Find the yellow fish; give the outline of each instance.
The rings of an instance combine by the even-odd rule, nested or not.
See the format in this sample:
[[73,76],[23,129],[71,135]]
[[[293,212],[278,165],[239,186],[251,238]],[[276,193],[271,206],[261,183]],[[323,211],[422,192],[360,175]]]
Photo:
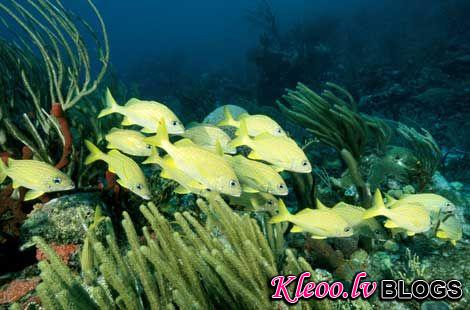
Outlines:
[[431,221],[429,213],[421,205],[413,204],[401,204],[394,208],[389,209],[385,207],[381,193],[379,189],[377,189],[374,196],[374,207],[365,211],[363,219],[367,219],[381,215],[388,218],[385,224],[385,228],[401,228],[406,230],[408,235],[412,236],[417,233],[427,232],[431,226]]
[[147,137],[141,133],[137,131],[124,129],[112,128],[105,138],[108,142],[107,149],[117,149],[124,153],[135,156],[150,156],[152,152],[152,146],[142,141]]
[[[287,136],[285,132],[280,125],[269,117],[265,115],[250,115],[246,113],[242,114],[239,121],[235,120],[232,115],[228,107],[226,105],[224,108],[224,119],[216,125],[219,126],[231,126],[239,128],[241,124],[241,120],[245,120],[247,127],[247,131],[249,136],[255,137],[263,133],[267,133],[276,136]],[[236,132],[237,136],[239,133],[238,129]]]
[[186,130],[181,136],[189,139],[195,143],[195,144],[212,151],[216,153],[217,143],[219,143],[224,153],[232,154],[236,154],[236,148],[229,145],[231,138],[221,129],[215,126],[208,124],[199,124]]
[[250,138],[247,133],[245,119],[242,118],[240,128],[240,135],[230,143],[235,147],[245,145],[251,148],[252,150],[248,157],[248,158],[256,160],[263,160],[273,165],[278,169],[301,173],[310,173],[312,169],[311,164],[302,150],[296,143],[295,141],[290,138],[282,136],[275,136],[265,133],[259,135],[254,138]]
[[184,131],[184,126],[175,114],[166,106],[160,103],[153,101],[144,101],[133,98],[128,101],[125,106],[120,106],[117,104],[110,91],[107,88],[106,97],[107,108],[104,109],[99,113],[98,118],[100,118],[110,114],[117,113],[125,116],[125,117],[122,123],[123,126],[137,125],[143,127],[142,132],[147,133],[155,133],[157,128],[157,124],[161,119],[165,119],[165,122],[168,132],[172,134],[182,134]]
[[456,242],[462,238],[462,225],[458,219],[454,216],[449,216],[441,222],[440,223],[437,230],[436,234],[436,238],[437,237],[444,240],[449,240],[455,246]]
[[232,156],[226,156],[225,158],[234,170],[241,184],[243,191],[248,193],[265,192],[275,195],[288,195],[288,188],[281,176],[270,166],[263,163],[247,159],[240,155],[231,157]]
[[92,142],[85,140],[85,145],[91,153],[85,160],[85,164],[88,165],[98,160],[101,160],[107,163],[109,171],[116,174],[119,178],[117,181],[120,185],[128,189],[145,200],[150,200],[150,191],[147,185],[146,179],[141,169],[135,161],[116,150],[111,150],[106,154],[100,151]]
[[229,201],[231,205],[240,206],[246,208],[247,210],[260,211],[274,211],[278,209],[278,200],[272,195],[268,193],[259,192],[255,193],[249,193],[243,192],[240,197],[230,197]]
[[168,155],[172,158],[176,167],[188,175],[208,188],[209,190],[233,196],[241,196],[241,187],[237,177],[233,170],[223,157],[197,146],[188,139],[181,140],[174,144],[169,141],[167,132],[163,123],[160,123],[156,135],[145,139],[145,142],[161,148],[166,151]]
[[177,168],[173,160],[170,156],[166,155],[164,158],[160,157],[155,150],[152,155],[142,163],[144,164],[156,164],[160,166],[162,170],[160,177],[173,180],[177,182],[180,186],[175,189],[175,192],[179,194],[186,194],[193,193],[198,194],[204,196],[206,191],[207,191],[207,187],[197,181]]
[[279,203],[279,214],[270,219],[269,223],[273,224],[287,221],[293,223],[294,225],[290,232],[308,232],[312,234],[312,238],[317,239],[325,239],[331,237],[348,237],[353,235],[353,228],[342,218],[334,212],[330,210],[308,209],[304,209],[296,214],[294,215],[290,214],[283,201],[280,198]]
[[418,204],[423,206],[425,210],[429,212],[433,216],[440,214],[449,213],[454,213],[456,209],[455,205],[447,199],[439,195],[431,193],[424,193],[420,194],[414,194],[405,196],[397,200],[387,195],[387,207],[392,209],[397,207],[403,204]]
[[23,187],[29,189],[25,196],[24,200],[26,201],[35,199],[41,196],[45,193],[70,190],[75,187],[73,182],[66,174],[54,167],[44,162],[33,160],[20,160],[8,159],[8,168],[0,158],[0,185],[8,176],[13,182],[13,188]]
[[372,218],[368,219],[363,219],[366,209],[352,205],[342,202],[337,203],[334,207],[330,208],[326,207],[321,201],[317,199],[317,205],[318,209],[323,210],[330,210],[341,216],[354,230],[356,234],[368,236],[372,238],[381,240],[385,239],[387,235],[385,230],[376,219]]

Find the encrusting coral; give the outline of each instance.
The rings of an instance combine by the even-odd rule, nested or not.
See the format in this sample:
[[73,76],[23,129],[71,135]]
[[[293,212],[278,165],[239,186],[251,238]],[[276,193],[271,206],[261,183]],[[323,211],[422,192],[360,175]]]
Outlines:
[[[108,234],[105,241],[97,239],[91,226],[81,256],[82,275],[78,277],[72,273],[41,238],[35,238],[36,243],[48,257],[48,261],[40,261],[39,266],[43,281],[37,289],[44,306],[49,309],[66,309],[83,307],[87,309],[113,309],[117,308],[138,309],[150,308],[213,309],[222,307],[232,309],[277,309],[287,307],[281,303],[270,301],[269,294],[268,280],[279,273],[275,256],[256,221],[247,215],[238,215],[219,197],[210,197],[208,203],[199,198],[198,204],[206,218],[204,225],[188,212],[174,214],[175,220],[174,225],[160,214],[156,206],[151,203],[140,208],[142,213],[151,226],[142,228],[143,238],[139,236],[129,216],[125,212],[122,224],[127,238],[128,250],[122,253],[108,218],[98,218],[98,222],[105,221],[108,226]],[[302,258],[297,258],[291,250],[287,250],[283,272],[297,273],[308,269],[315,278],[315,270]],[[329,309],[329,300],[320,302],[303,302],[294,306],[303,309],[316,308]]]

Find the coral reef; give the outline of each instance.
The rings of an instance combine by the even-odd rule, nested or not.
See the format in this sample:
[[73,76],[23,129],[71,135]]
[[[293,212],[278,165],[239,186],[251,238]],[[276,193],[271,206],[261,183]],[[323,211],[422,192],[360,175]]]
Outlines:
[[[175,214],[175,227],[164,218],[152,203],[140,208],[151,226],[142,228],[144,242],[139,237],[129,216],[125,213],[122,224],[126,234],[129,249],[122,255],[108,218],[104,220],[109,228],[105,243],[98,241],[94,235],[93,226],[89,231],[81,256],[82,276],[77,277],[63,264],[51,248],[38,236],[34,240],[49,259],[38,263],[43,281],[37,288],[43,305],[51,309],[74,307],[87,307],[87,309],[124,307],[132,309],[170,307],[177,306],[181,308],[215,308],[219,307],[257,309],[278,308],[284,306],[260,297],[270,295],[266,280],[278,273],[275,258],[266,240],[253,219],[235,214],[220,198],[215,197],[206,202],[198,199],[198,204],[207,218],[204,225],[187,212]],[[297,273],[301,270],[309,270],[315,275],[316,273],[304,259],[297,257],[288,249],[283,272]],[[316,302],[307,302],[297,305],[303,309],[312,307],[324,309],[329,307],[329,301]]]

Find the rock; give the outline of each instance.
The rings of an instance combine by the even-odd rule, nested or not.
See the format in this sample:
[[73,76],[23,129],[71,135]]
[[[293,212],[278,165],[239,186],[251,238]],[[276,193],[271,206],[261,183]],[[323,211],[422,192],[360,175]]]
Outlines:
[[207,123],[215,125],[224,119],[224,107],[227,106],[233,117],[236,119],[242,114],[247,112],[245,109],[239,106],[235,105],[224,105],[217,108],[209,114],[204,118],[203,123]]
[[93,221],[96,207],[99,206],[104,214],[106,214],[107,207],[101,200],[98,193],[82,193],[78,194],[69,195],[54,199],[43,205],[39,205],[31,212],[26,220],[21,227],[21,235],[24,242],[28,244],[33,236],[41,236],[47,243],[64,244],[81,244],[85,237],[87,228]]
[[420,309],[423,310],[446,310],[450,309],[450,305],[443,301],[427,301],[422,304]]
[[411,185],[406,185],[403,189],[403,193],[404,195],[415,194],[416,192],[415,188]]

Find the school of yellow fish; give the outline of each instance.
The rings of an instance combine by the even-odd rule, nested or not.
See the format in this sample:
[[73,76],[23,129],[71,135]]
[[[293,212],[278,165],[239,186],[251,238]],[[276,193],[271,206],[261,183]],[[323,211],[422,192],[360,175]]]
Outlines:
[[[179,194],[194,193],[201,196],[217,194],[225,195],[231,205],[244,207],[253,211],[279,212],[270,219],[270,223],[289,222],[293,224],[291,233],[309,233],[315,239],[352,236],[354,234],[366,236],[376,239],[384,239],[388,236],[385,228],[390,229],[393,235],[402,233],[409,236],[433,231],[438,238],[455,243],[462,238],[462,225],[454,214],[455,205],[445,198],[435,194],[419,194],[409,195],[397,200],[387,195],[384,200],[379,189],[375,191],[373,207],[369,210],[342,202],[330,208],[317,199],[317,209],[304,209],[295,214],[291,214],[282,200],[275,197],[288,195],[288,187],[279,172],[286,171],[301,173],[311,173],[312,166],[304,153],[294,140],[290,138],[279,124],[267,116],[243,114],[235,120],[226,105],[224,109],[224,119],[216,125],[194,123],[190,128],[186,128],[174,113],[166,106],[158,102],[130,99],[125,105],[118,105],[108,89],[106,96],[107,107],[99,113],[98,118],[117,113],[124,116],[121,126],[141,127],[137,130],[131,129],[113,128],[105,137],[109,151],[104,152],[91,142],[86,140],[85,144],[90,153],[84,162],[88,165],[98,160],[106,162],[109,171],[116,174],[118,183],[143,199],[151,199],[152,194],[141,167],[132,157],[145,157],[141,164],[157,164],[161,168],[160,177],[176,181],[179,185],[174,191]],[[8,177],[12,179],[14,188],[23,187],[29,189],[24,200],[32,200],[46,193],[74,189],[74,184],[67,175],[50,165],[36,160],[9,160],[6,166],[0,159],[0,184]],[[223,130],[224,126],[236,127],[234,140]],[[249,147],[250,151],[247,158],[236,151],[239,146]],[[384,224],[377,220],[378,216],[385,218]]]

